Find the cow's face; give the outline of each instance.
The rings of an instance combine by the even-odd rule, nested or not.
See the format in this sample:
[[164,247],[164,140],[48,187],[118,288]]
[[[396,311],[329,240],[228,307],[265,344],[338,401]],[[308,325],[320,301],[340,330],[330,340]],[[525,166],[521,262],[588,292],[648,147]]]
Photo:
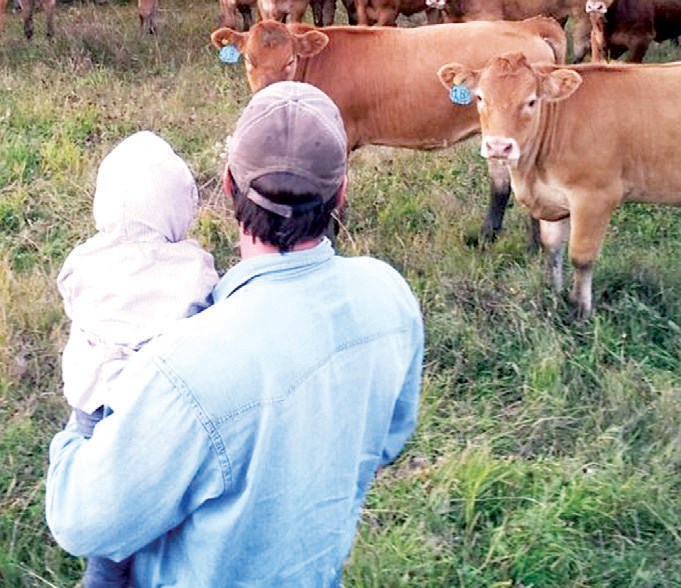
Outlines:
[[523,54],[515,53],[492,59],[485,68],[475,71],[463,65],[451,64],[443,66],[437,73],[445,88],[458,84],[465,84],[475,97],[480,120],[482,137],[481,153],[483,157],[497,159],[515,165],[528,147],[538,130],[542,103],[563,100],[572,94],[581,83],[581,78],[576,72],[566,69],[555,69],[550,66],[532,66]]
[[320,31],[313,30],[298,34],[289,29],[286,25],[275,21],[264,20],[257,23],[250,31],[243,33],[227,28],[218,29],[212,33],[211,40],[214,46],[219,47],[231,44],[235,45],[243,55],[248,80],[251,90],[255,92],[275,82],[294,79],[299,58],[311,57],[321,51],[328,44],[328,36]]

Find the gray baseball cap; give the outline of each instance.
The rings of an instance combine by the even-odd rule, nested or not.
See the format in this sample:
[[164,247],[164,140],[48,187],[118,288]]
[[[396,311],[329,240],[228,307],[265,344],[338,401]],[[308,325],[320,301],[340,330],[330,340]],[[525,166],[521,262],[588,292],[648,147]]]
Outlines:
[[307,83],[285,81],[269,85],[255,94],[240,116],[230,142],[227,166],[240,192],[256,204],[269,211],[287,218],[296,210],[296,204],[282,204],[266,198],[252,187],[252,183],[259,178],[268,174],[282,172],[297,176],[307,181],[322,201],[326,202],[336,195],[345,177],[347,154],[347,139],[340,113],[336,105],[324,92]]

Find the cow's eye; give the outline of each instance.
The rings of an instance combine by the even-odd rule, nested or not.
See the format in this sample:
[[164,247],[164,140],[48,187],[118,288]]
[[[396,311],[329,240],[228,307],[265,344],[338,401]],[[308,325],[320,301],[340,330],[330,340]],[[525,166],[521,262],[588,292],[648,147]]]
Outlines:
[[295,62],[295,57],[291,57],[287,63],[286,66],[286,68],[291,68],[294,66]]
[[536,98],[533,97],[527,101],[527,107],[530,109],[534,108],[534,107],[536,104]]

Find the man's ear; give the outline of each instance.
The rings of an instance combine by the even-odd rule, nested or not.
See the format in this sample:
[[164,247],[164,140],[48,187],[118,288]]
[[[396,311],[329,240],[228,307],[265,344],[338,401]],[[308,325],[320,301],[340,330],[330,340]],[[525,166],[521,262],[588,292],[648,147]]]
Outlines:
[[560,68],[552,71],[540,79],[540,95],[548,101],[553,102],[564,100],[573,94],[582,83],[582,78],[575,70],[566,69]]
[[248,37],[248,33],[244,33],[225,27],[223,27],[214,31],[211,35],[211,42],[213,46],[219,49],[230,44],[236,46],[239,51],[242,53]]
[[322,32],[317,30],[313,30],[302,34],[294,34],[292,38],[293,42],[293,50],[296,55],[303,58],[312,57],[320,52],[325,48],[329,41],[328,36]]
[[233,184],[230,171],[226,165],[223,176],[223,191],[226,197],[231,198],[233,197]]
[[347,200],[347,188],[348,180],[347,175],[345,175],[342,183],[338,191],[336,198],[336,204],[335,208],[339,211],[343,210],[346,204]]
[[441,83],[448,91],[455,85],[464,84],[472,91],[477,87],[479,77],[478,72],[474,71],[467,66],[455,63],[451,63],[443,66],[437,71],[437,75]]

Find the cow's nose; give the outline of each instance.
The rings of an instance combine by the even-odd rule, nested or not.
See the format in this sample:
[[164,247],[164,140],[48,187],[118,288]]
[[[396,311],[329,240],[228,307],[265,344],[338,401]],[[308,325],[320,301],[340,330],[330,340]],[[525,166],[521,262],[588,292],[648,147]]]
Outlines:
[[483,139],[481,153],[484,157],[489,158],[505,159],[505,160],[517,158],[518,148],[515,139],[495,136],[485,136]]

